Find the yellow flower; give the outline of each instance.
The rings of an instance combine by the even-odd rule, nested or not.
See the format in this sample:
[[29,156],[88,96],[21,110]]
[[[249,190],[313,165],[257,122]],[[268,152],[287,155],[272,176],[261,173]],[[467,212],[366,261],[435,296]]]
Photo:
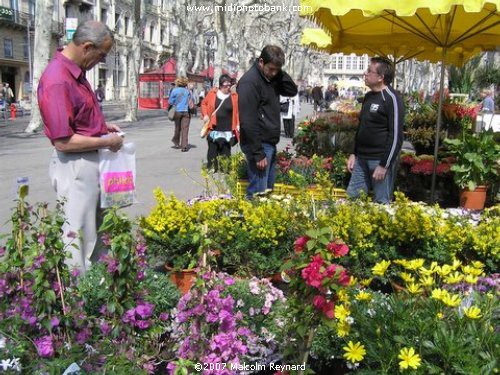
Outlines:
[[433,285],[434,283],[434,279],[430,276],[422,276],[420,279],[420,281],[421,285],[425,287],[429,287]]
[[349,286],[353,286],[357,285],[358,281],[356,277],[351,276],[349,283]]
[[468,318],[473,319],[477,319],[481,317],[482,317],[480,308],[479,308],[476,306],[472,306],[468,308],[466,308],[464,309],[464,313]]
[[372,283],[370,282],[374,279],[372,278],[367,278],[369,279],[364,279],[360,281],[361,285],[365,287],[367,287]]
[[447,290],[439,289],[441,288],[437,288],[433,290],[432,291],[431,298],[433,298],[439,300],[443,300],[443,298],[449,294]]
[[336,305],[335,308],[335,317],[340,321],[344,321],[346,317],[350,316],[350,312],[348,308],[347,308],[343,305]]
[[383,260],[375,265],[372,269],[373,274],[376,275],[380,276],[384,276],[384,275],[391,263],[392,262],[388,261]]
[[342,289],[337,292],[338,300],[344,303],[348,302],[349,301],[349,297],[346,292],[345,289]]
[[471,263],[474,268],[478,269],[482,269],[484,268],[484,264],[482,262],[478,261],[474,261]]
[[414,259],[407,263],[405,266],[406,269],[415,271],[416,270],[423,266],[424,262],[424,259]]
[[363,301],[370,301],[372,298],[372,294],[364,291],[360,291],[356,296],[356,300]]
[[356,363],[362,361],[366,353],[366,352],[363,345],[359,342],[358,341],[355,345],[352,341],[349,341],[348,345],[344,347],[343,348],[346,353],[343,354],[344,358],[345,358],[353,363]]
[[421,294],[423,290],[419,284],[410,283],[407,287],[408,292],[411,294]]
[[439,267],[438,268],[437,262],[432,262],[430,268],[428,269],[424,267],[420,267],[419,272],[423,275],[431,276],[433,273],[436,273]]
[[452,270],[457,270],[461,265],[461,261],[457,260],[459,259],[455,259],[454,258],[453,263],[451,267],[454,269]]
[[414,283],[415,281],[415,280],[414,276],[405,272],[401,272],[400,275],[400,276],[405,283]]
[[449,284],[456,284],[463,280],[464,276],[460,273],[457,271],[445,277],[445,282]]
[[442,298],[442,302],[448,306],[451,307],[456,307],[460,305],[461,301],[461,300],[458,295],[451,295],[447,294]]
[[412,369],[416,369],[420,366],[421,362],[421,359],[419,355],[414,352],[416,351],[412,348],[403,348],[398,356],[399,359],[401,359],[401,362],[399,362],[400,369],[403,370],[407,369],[411,367]]
[[441,320],[445,317],[444,316],[442,312],[438,312],[436,315],[437,318]]
[[437,267],[436,268],[437,273],[442,277],[444,277],[448,275],[452,270],[452,268],[450,265],[446,265],[446,264],[440,267],[439,266]]
[[478,280],[478,277],[476,276],[470,275],[470,274],[465,276],[465,282],[471,284],[476,284]]
[[345,337],[349,335],[350,329],[350,324],[345,321],[343,321],[338,324],[337,325],[337,335],[340,337]]

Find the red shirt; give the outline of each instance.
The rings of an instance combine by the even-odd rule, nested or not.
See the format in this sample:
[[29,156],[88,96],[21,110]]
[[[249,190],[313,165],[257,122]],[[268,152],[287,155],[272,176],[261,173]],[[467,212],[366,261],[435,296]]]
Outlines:
[[57,139],[66,138],[76,134],[85,136],[98,137],[108,132],[103,115],[96,97],[89,83],[85,77],[85,72],[76,64],[58,51],[55,57],[49,63],[42,75],[39,84],[37,93],[39,106],[44,125],[45,134],[52,142]]

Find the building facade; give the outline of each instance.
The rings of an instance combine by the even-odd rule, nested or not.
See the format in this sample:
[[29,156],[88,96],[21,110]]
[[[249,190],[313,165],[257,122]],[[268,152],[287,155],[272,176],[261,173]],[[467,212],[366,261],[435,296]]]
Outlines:
[[[12,89],[16,100],[24,99],[29,97],[31,93],[32,81],[32,69],[34,34],[34,26],[35,6],[36,0],[0,0],[0,82],[7,83]],[[60,2],[56,0],[52,21],[51,29],[52,33],[51,48],[54,52],[57,47],[63,32],[61,15],[62,9]]]
[[333,54],[329,64],[323,72],[323,78],[322,83],[324,87],[334,84],[338,86],[340,92],[347,91],[349,90],[358,94],[366,90],[364,83],[364,73],[368,68],[370,62],[368,55],[359,56],[354,54],[347,55],[341,54]]
[[[105,62],[100,63],[88,73],[87,77],[94,89],[101,83],[104,87],[107,100],[124,100],[127,96],[127,91],[131,89],[129,85],[129,64],[132,57],[132,38],[136,29],[134,13],[135,2],[131,0],[66,0],[64,4],[66,18],[77,18],[79,23],[89,19],[101,21],[114,31],[115,39],[115,45],[107,57]],[[143,0],[144,16],[141,20],[143,43],[140,72],[157,67],[157,63],[161,53],[169,50],[169,13],[167,9],[167,0]]]

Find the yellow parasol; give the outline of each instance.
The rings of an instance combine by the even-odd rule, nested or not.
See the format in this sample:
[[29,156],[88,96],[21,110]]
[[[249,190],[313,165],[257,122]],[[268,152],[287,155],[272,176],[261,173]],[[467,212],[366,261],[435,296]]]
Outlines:
[[[336,51],[340,48],[367,46],[380,49],[387,54],[392,54],[391,48],[399,48],[404,45],[422,50],[415,57],[420,60],[441,61],[440,93],[436,134],[439,134],[442,120],[442,113],[445,64],[452,63],[459,66],[481,51],[494,50],[500,45],[500,0],[348,0],[301,0],[302,16],[314,19],[330,36],[330,48]],[[439,146],[439,137],[436,137],[434,152],[434,164],[431,191],[431,202],[434,201],[435,183],[435,173],[437,165],[437,154]]]

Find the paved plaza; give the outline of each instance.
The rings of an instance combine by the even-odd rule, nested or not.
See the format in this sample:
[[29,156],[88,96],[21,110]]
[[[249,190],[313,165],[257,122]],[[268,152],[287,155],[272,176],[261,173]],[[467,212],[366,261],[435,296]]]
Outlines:
[[[192,119],[189,134],[190,151],[185,153],[172,148],[173,122],[168,121],[165,111],[157,110],[139,111],[139,121],[132,123],[120,122],[124,115],[123,105],[107,103],[104,108],[107,121],[118,123],[126,133],[125,140],[133,142],[138,146],[136,155],[138,203],[126,209],[127,213],[132,216],[147,214],[154,205],[153,189],[159,187],[166,192],[171,192],[181,199],[187,199],[202,194],[204,190],[204,184],[200,172],[202,164],[206,159],[207,141],[198,137],[202,122],[198,117]],[[48,164],[53,148],[41,129],[36,134],[25,134],[24,130],[29,122],[29,115],[10,121],[0,121],[0,233],[4,233],[8,230],[4,223],[9,219],[16,195],[16,181],[18,177],[29,177],[29,203],[48,202],[50,207],[54,207],[56,196],[50,184],[48,174]],[[303,118],[312,114],[312,105],[304,104],[299,118]],[[278,148],[284,148],[292,139],[282,137]],[[235,146],[233,152],[239,151],[239,147]]]

